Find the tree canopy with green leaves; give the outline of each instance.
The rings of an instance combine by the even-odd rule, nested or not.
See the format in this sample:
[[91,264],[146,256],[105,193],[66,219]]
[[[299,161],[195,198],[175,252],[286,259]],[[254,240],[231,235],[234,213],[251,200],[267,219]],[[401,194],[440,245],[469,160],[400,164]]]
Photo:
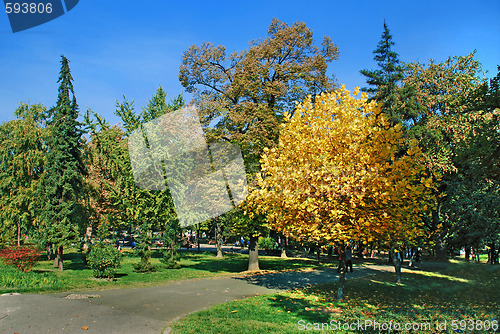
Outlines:
[[[333,89],[333,81],[326,75],[327,65],[339,57],[339,52],[329,36],[325,36],[319,48],[315,43],[312,30],[300,21],[290,26],[277,19],[272,19],[266,38],[251,41],[248,49],[227,55],[225,46],[208,43],[193,45],[184,53],[179,73],[179,79],[188,92],[193,93],[195,102],[200,110],[200,118],[205,129],[208,141],[227,141],[238,146],[242,152],[249,178],[261,169],[259,161],[265,147],[275,147],[278,140],[278,131],[285,111],[294,108],[295,102],[301,100],[309,94],[315,94]],[[251,245],[249,268],[253,270],[258,269],[256,261],[257,237],[265,228],[261,222],[240,216],[240,210],[232,214],[240,217],[234,227],[241,233],[249,233]]]
[[277,127],[282,121],[283,111],[294,108],[295,101],[301,100],[309,94],[315,94],[331,89],[334,83],[326,74],[327,64],[338,58],[339,52],[330,37],[324,37],[320,48],[315,45],[312,31],[303,22],[297,22],[290,26],[277,19],[273,19],[266,38],[251,41],[249,49],[227,55],[225,46],[211,44],[193,45],[184,53],[179,73],[179,79],[187,91],[194,94],[196,104],[200,109],[201,120],[206,129],[210,140],[226,140],[238,145],[242,151],[247,165],[258,162],[264,147],[272,147],[276,145],[278,136]]
[[29,235],[33,239],[39,234],[41,200],[39,196],[40,179],[44,169],[46,149],[47,129],[40,126],[46,114],[46,108],[41,105],[29,105],[22,103],[16,111],[16,115],[23,117],[0,125],[0,215],[2,222],[0,226],[0,241],[11,241],[17,233],[18,242],[20,233]]

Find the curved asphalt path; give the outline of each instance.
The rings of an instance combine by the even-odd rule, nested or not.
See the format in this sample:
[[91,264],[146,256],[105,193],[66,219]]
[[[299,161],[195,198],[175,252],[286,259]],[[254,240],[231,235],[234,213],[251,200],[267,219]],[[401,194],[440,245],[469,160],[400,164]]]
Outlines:
[[[119,334],[153,333],[158,334],[169,331],[169,324],[184,315],[210,307],[214,305],[253,296],[267,294],[324,283],[337,281],[338,275],[335,269],[320,269],[300,272],[283,272],[225,277],[174,281],[162,286],[127,289],[92,291],[73,293],[69,292],[44,295],[29,294],[21,295],[0,295],[0,333],[6,334],[78,333]],[[347,279],[362,276],[382,270],[395,270],[388,266],[355,266],[353,274],[349,273]],[[80,298],[88,295],[93,298]]]

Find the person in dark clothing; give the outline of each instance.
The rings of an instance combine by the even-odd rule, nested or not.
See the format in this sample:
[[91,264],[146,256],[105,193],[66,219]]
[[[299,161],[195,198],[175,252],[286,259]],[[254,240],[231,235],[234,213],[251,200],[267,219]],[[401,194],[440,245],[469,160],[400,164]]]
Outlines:
[[[345,260],[346,272],[349,271],[352,273],[353,272],[352,261],[352,251],[350,246],[349,245],[346,249],[345,254]],[[340,273],[342,264],[340,254],[340,249],[339,251],[339,266],[337,270],[337,273]]]
[[350,246],[348,246],[346,250],[346,270],[347,272],[348,268],[351,273],[353,272],[352,261],[352,251]]

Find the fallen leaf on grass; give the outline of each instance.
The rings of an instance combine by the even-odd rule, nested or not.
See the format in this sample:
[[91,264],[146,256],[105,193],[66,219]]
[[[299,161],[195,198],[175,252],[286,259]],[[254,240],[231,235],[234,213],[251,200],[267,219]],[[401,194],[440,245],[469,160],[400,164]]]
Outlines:
[[334,308],[328,307],[324,308],[318,307],[320,308],[313,308],[305,307],[305,310],[308,311],[312,311],[324,313],[330,313],[341,314],[342,312],[343,311],[339,308],[338,307]]

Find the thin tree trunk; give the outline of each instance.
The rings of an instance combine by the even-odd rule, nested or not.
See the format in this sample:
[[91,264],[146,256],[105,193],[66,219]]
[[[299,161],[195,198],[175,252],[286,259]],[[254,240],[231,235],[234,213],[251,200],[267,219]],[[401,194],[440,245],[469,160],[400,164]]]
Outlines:
[[258,236],[252,236],[251,234],[250,238],[249,253],[249,258],[248,271],[258,271],[260,270],[259,266],[258,257]]
[[59,246],[57,252],[58,265],[59,271],[63,271],[63,246]]
[[216,244],[217,253],[216,257],[219,258],[223,258],[222,248],[221,243],[222,239],[221,230],[220,224],[218,218],[216,218],[215,222]]
[[317,261],[319,265],[321,262],[321,246],[319,245],[317,245]]
[[331,261],[333,258],[333,246],[330,245],[328,248],[327,255],[328,260]]
[[414,262],[416,254],[416,252],[414,248],[413,247],[408,250],[411,252],[411,253],[409,261],[409,267],[413,267],[414,266]]
[[52,247],[49,243],[47,246],[47,260],[51,261],[49,260],[51,260],[52,252]]
[[401,272],[402,258],[402,254],[397,249],[393,248],[392,247],[390,252],[391,252],[393,264],[395,268],[396,277],[396,281],[399,285],[401,282]]
[[197,244],[198,252],[200,252],[200,224],[197,224],[197,236],[196,234]]
[[20,219],[22,218],[19,218],[18,225],[17,242],[17,246],[20,246],[20,237],[21,223]]
[[54,258],[53,266],[54,268],[58,268],[59,266],[59,247],[53,246]]
[[346,259],[345,248],[343,244],[339,246],[340,255],[340,259],[339,268],[340,268],[338,288],[337,296],[337,300],[340,301],[343,299],[343,292],[345,283],[346,269]]
[[171,238],[170,243],[170,248],[171,252],[170,253],[170,257],[171,261],[174,261],[175,249],[175,236]]
[[[435,245],[434,249],[435,253],[434,255],[436,260],[439,261],[443,262],[447,261],[447,256],[448,258],[447,251],[447,245],[444,239],[445,234],[442,232],[436,235],[434,239],[435,243]],[[439,213],[441,204],[438,204],[438,208],[437,209],[432,211],[432,216],[433,224],[434,226],[438,226],[440,222],[439,217]]]
[[465,249],[465,258],[468,262],[470,258],[470,250],[471,250],[469,246],[466,246]]
[[488,263],[493,264],[497,263],[496,262],[496,256],[495,245],[494,243],[490,243],[489,246],[490,249],[488,253]]
[[284,236],[282,236],[281,243],[281,258],[287,258],[286,247],[287,249],[287,238]]

